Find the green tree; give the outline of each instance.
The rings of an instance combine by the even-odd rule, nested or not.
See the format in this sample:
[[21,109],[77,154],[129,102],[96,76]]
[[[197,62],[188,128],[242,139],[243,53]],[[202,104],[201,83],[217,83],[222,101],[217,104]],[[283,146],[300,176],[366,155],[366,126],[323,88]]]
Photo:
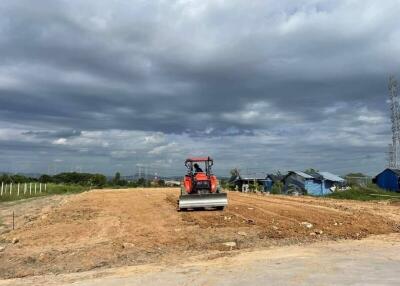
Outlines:
[[230,170],[230,172],[231,178],[235,178],[240,176],[239,170],[236,168],[234,168]]
[[311,174],[319,172],[319,170],[313,168],[309,168],[305,170],[304,169],[304,173],[309,174]]
[[236,189],[236,185],[235,180],[240,177],[240,173],[239,169],[235,168],[234,168],[230,170],[230,174],[231,176],[228,182],[224,185],[222,185],[223,188],[227,188],[232,191]]
[[6,183],[4,184],[8,184],[12,181],[9,175],[7,174],[2,174],[0,178],[0,181]]
[[137,181],[137,185],[141,187],[144,187],[146,184],[146,180],[143,178],[139,178]]
[[44,174],[39,177],[39,182],[44,183],[49,183],[53,182],[53,178],[50,176],[46,174]]
[[158,186],[163,187],[165,186],[165,181],[162,179],[161,178],[158,182]]
[[53,176],[52,178],[53,182],[63,184],[73,184],[86,185],[86,186],[90,185],[103,186],[106,182],[107,180],[105,176],[100,174],[80,173],[74,172],[70,172],[72,173],[61,173]]
[[118,185],[119,185],[121,180],[121,176],[120,172],[116,172],[114,177],[113,180],[113,184]]
[[283,183],[280,181],[278,181],[274,183],[271,189],[271,194],[282,194],[283,192]]
[[364,177],[368,177],[368,176],[362,173],[358,172],[354,173],[349,173],[344,176],[347,177],[356,177],[360,178]]
[[107,180],[106,176],[105,176],[101,174],[94,174],[91,179],[92,186],[93,185],[101,187],[105,186],[107,182]]

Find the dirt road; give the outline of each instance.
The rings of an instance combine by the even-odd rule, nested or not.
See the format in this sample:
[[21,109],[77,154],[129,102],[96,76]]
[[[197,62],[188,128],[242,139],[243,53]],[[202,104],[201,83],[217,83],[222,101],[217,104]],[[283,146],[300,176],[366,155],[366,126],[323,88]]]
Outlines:
[[198,286],[205,285],[211,286],[230,285],[234,286],[249,285],[259,286],[268,285],[274,286],[285,285],[291,286],[308,285],[399,285],[400,279],[398,272],[400,265],[400,234],[372,236],[362,240],[342,240],[338,242],[319,242],[309,245],[297,245],[253,251],[242,251],[231,257],[223,257],[211,260],[186,263],[176,266],[145,265],[116,268],[104,270],[93,270],[88,272],[58,275],[50,275],[0,281],[0,285],[5,286],[49,285],[100,286],[118,286],[122,285],[139,286],[145,285],[152,286],[163,285],[167,286],[184,285]]
[[[130,190],[99,190],[66,197],[60,201],[50,202],[36,214],[17,214],[17,229],[0,235],[0,245],[6,248],[0,252],[0,278],[8,278],[55,273],[79,272],[99,268],[117,267],[131,265],[142,265],[155,262],[169,266],[181,264],[183,257],[188,261],[207,260],[230,255],[239,249],[251,249],[268,246],[293,244],[345,238],[361,238],[371,234],[385,234],[400,231],[400,207],[380,203],[363,203],[311,198],[298,198],[274,196],[260,196],[237,193],[229,193],[229,206],[225,211],[177,212],[176,205],[179,189],[134,189]],[[12,207],[1,205],[2,213],[11,211]],[[9,217],[4,217],[3,221],[9,225]],[[31,203],[36,204],[40,201],[36,200]],[[18,243],[12,243],[16,238]]]

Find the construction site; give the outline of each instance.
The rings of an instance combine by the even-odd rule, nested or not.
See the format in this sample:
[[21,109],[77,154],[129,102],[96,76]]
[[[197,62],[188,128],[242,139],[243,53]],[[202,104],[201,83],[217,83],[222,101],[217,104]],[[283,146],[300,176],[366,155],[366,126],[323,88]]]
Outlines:
[[[31,276],[80,272],[118,267],[154,264],[163,265],[179,265],[184,257],[184,261],[211,261],[218,258],[261,249],[314,243],[334,240],[361,239],[371,235],[391,234],[400,232],[400,209],[398,204],[386,202],[374,202],[370,203],[307,197],[267,196],[228,192],[229,205],[222,211],[209,210],[177,212],[177,203],[180,191],[176,188],[141,189],[111,190],[94,190],[76,195],[64,196],[54,196],[3,205],[0,212],[2,222],[0,240],[2,245],[6,245],[0,253],[0,274],[2,279],[18,278]],[[14,211],[14,230],[12,230],[12,211]],[[14,285],[18,280],[4,280]]]
[[400,0],[282,1],[201,1],[197,0],[153,1],[84,1],[46,0],[40,1],[4,0],[0,5],[0,286],[221,286],[400,285],[400,60]]
[[[144,280],[149,285],[177,285],[177,275],[181,275],[184,282],[196,281],[195,285],[218,285],[222,281],[235,286],[239,277],[224,278],[235,272],[235,267],[246,267],[246,279],[257,286],[279,273],[274,285],[279,285],[280,281],[290,281],[295,285],[316,279],[336,285],[341,267],[345,270],[349,252],[357,267],[343,278],[343,283],[350,284],[349,280],[368,269],[377,269],[390,263],[395,269],[400,261],[393,254],[400,244],[400,202],[398,194],[400,170],[398,170],[400,143],[398,115],[397,92],[392,92],[393,143],[390,147],[389,167],[366,184],[374,183],[382,188],[376,193],[368,194],[375,189],[366,188],[369,201],[336,199],[329,194],[344,194],[358,188],[332,173],[312,170],[307,172],[289,171],[285,176],[267,175],[261,179],[242,177],[234,171],[228,188],[223,188],[212,169],[214,161],[211,157],[189,157],[184,162],[186,170],[179,187],[142,187],[118,189],[96,188],[83,189],[78,193],[46,196],[47,184],[33,184],[17,184],[17,196],[13,197],[12,182],[1,187],[1,196],[11,201],[2,202],[0,210],[0,280],[0,285],[82,285],[120,285],[123,276],[130,285],[141,285]],[[364,281],[376,281],[376,275],[393,276],[382,271],[371,271]],[[285,266],[277,270],[272,265],[282,265],[293,267],[288,278],[282,278],[286,272]],[[397,279],[385,279],[385,284],[397,285]],[[168,283],[159,283],[160,271]],[[325,267],[320,277],[314,277],[321,267]],[[279,185],[283,191],[277,194],[272,191]],[[79,176],[78,172],[60,176]],[[390,91],[396,86],[391,79]],[[113,182],[119,183],[119,172]],[[329,272],[335,273],[329,280]],[[103,177],[94,175],[99,181]],[[94,179],[87,174],[90,181]]]

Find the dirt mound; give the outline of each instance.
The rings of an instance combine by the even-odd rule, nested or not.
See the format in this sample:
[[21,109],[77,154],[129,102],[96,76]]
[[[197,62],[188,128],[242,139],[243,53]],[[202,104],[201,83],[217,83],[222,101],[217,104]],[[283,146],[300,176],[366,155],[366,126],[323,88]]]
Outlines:
[[[398,207],[368,203],[351,203],[333,200],[247,195],[239,193],[229,193],[229,206],[223,211],[176,212],[176,203],[179,193],[178,189],[133,189],[131,190],[108,190],[94,191],[68,197],[63,203],[52,208],[48,208],[15,230],[0,236],[0,242],[5,241],[5,248],[0,254],[0,276],[4,278],[17,277],[47,273],[58,273],[82,271],[100,267],[132,265],[154,262],[174,263],[180,261],[182,257],[218,251],[311,241],[323,239],[360,238],[370,234],[381,234],[399,231]],[[380,214],[391,213],[391,220]],[[11,244],[13,238],[19,238],[19,243]]]

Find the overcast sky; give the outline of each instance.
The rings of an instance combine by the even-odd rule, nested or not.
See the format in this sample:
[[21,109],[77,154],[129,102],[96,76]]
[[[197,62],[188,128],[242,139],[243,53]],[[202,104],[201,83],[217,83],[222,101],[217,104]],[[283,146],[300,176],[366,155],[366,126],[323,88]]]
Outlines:
[[27,172],[54,172],[78,170],[111,174],[118,170],[126,175],[134,173],[138,165],[149,165],[163,175],[182,174],[184,158],[194,155],[209,155],[215,158],[215,168],[218,174],[225,176],[231,167],[250,168],[254,171],[301,170],[311,167],[340,174],[357,171],[373,174],[385,167],[387,146],[390,141],[390,127],[387,86],[390,73],[400,77],[400,0],[321,1],[315,0],[206,1],[127,1],[66,1],[47,0],[35,1],[1,0],[0,9],[0,171]]

